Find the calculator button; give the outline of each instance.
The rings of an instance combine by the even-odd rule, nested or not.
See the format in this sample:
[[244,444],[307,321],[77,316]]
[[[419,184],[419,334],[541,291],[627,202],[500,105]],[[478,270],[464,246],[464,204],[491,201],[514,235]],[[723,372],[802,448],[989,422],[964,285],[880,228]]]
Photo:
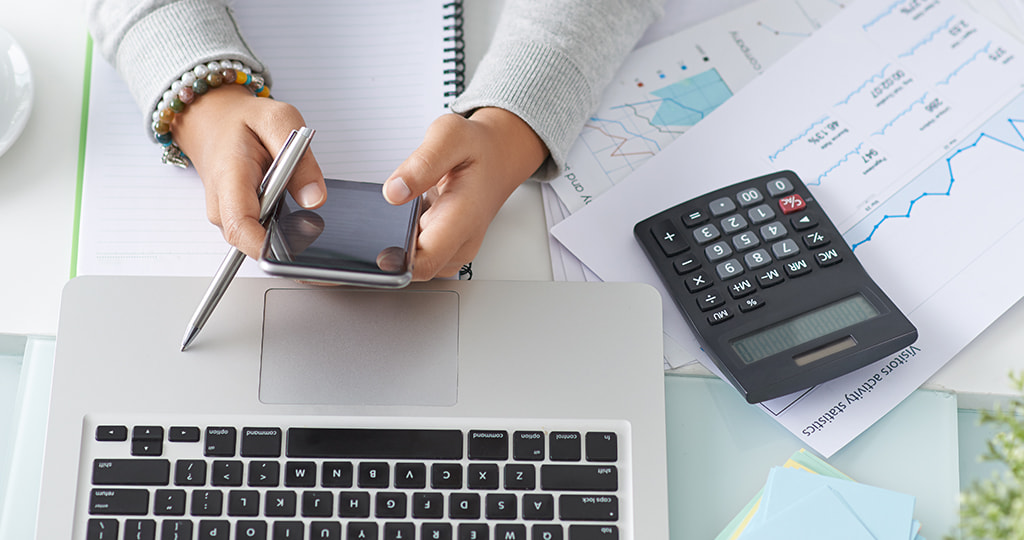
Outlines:
[[752,270],[765,266],[771,263],[772,259],[766,250],[762,249],[757,249],[756,251],[749,253],[744,256],[744,262],[747,267]]
[[724,197],[711,201],[709,204],[711,214],[714,218],[734,211],[736,207],[735,203],[730,198]]
[[817,225],[818,221],[812,216],[808,214],[803,214],[805,215],[793,216],[790,221],[794,229],[799,231],[802,230],[806,230]]
[[737,299],[741,298],[750,294],[757,290],[753,282],[749,279],[743,279],[733,283],[728,286],[729,291],[732,298]]
[[819,231],[812,231],[814,232],[807,233],[803,235],[803,241],[806,247],[811,249],[823,246],[831,242],[827,235]]
[[764,198],[761,192],[756,188],[750,188],[740,192],[735,196],[741,207],[749,207],[763,202]]
[[757,296],[751,296],[743,301],[739,304],[739,308],[741,312],[745,313],[761,307],[766,303],[761,297]]
[[688,227],[692,227],[704,222],[709,218],[706,212],[702,210],[694,209],[683,215],[683,224]]
[[709,275],[704,272],[699,272],[686,278],[686,286],[688,291],[692,293],[705,289],[711,286],[713,283]]
[[678,274],[681,275],[691,272],[701,267],[701,265],[694,257],[683,257],[673,262],[673,266]]
[[733,312],[727,307],[719,310],[709,315],[707,319],[710,325],[714,325],[719,324],[728,320],[733,317]]
[[747,214],[751,222],[755,224],[764,223],[775,218],[776,214],[772,207],[767,204],[762,204],[748,210]]
[[744,229],[749,225],[745,218],[738,214],[725,217],[721,222],[722,230],[727,234],[731,234],[737,231]]
[[651,229],[652,234],[666,256],[670,257],[678,254],[689,248],[684,239],[669,219],[658,221]]
[[697,298],[698,307],[699,307],[701,311],[708,311],[724,304],[727,299],[715,289],[711,289]]
[[798,246],[794,240],[788,238],[772,245],[772,252],[777,260],[797,255],[800,251]]
[[793,191],[793,185],[789,180],[783,177],[774,179],[768,182],[766,186],[769,194],[772,197],[777,197]]
[[730,259],[716,266],[716,272],[720,279],[725,280],[734,277],[743,273],[744,269],[737,259]]
[[815,257],[819,266],[826,267],[841,262],[843,257],[834,249],[823,251],[815,254]]
[[737,251],[745,251],[753,248],[759,245],[760,241],[754,232],[747,231],[735,236],[732,241],[733,245]]
[[776,221],[765,225],[760,228],[761,237],[766,241],[772,241],[785,236],[788,232],[785,227],[781,222]]
[[791,214],[806,208],[806,203],[799,194],[791,194],[779,199],[778,204],[783,214]]
[[810,272],[811,271],[811,267],[806,259],[802,258],[798,260],[786,263],[784,267],[787,276],[791,278],[801,276]]
[[767,288],[778,284],[784,281],[785,279],[780,271],[776,268],[772,268],[757,276],[758,284],[763,288]]
[[721,233],[716,226],[712,224],[708,224],[693,231],[694,238],[697,243],[703,245],[708,243],[720,237]]
[[709,261],[715,262],[729,256],[733,253],[732,249],[727,242],[722,241],[711,245],[705,248],[705,254]]

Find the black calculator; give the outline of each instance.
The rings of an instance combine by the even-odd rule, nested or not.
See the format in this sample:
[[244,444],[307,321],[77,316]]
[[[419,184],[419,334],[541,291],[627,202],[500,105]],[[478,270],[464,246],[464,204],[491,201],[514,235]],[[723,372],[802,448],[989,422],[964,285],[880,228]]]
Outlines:
[[806,389],[870,364],[915,342],[917,330],[866,272],[840,234],[798,176],[791,171],[781,171],[728,186],[672,207],[637,223],[633,233],[712,360],[751,404]]

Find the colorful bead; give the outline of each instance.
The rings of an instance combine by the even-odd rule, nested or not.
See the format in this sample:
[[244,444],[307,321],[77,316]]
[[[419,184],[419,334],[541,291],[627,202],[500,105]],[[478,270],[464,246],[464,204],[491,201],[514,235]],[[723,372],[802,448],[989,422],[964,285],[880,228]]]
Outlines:
[[196,95],[194,91],[191,86],[183,86],[178,92],[177,96],[183,103],[188,104],[192,103]]
[[235,70],[230,68],[221,69],[220,73],[222,78],[223,84],[231,84],[236,80],[237,76]]
[[215,71],[211,71],[206,77],[205,79],[210,88],[216,88],[220,86],[223,82],[223,78],[220,73]]
[[176,96],[170,101],[169,108],[176,113],[181,113],[185,107],[185,103]]
[[209,90],[209,86],[205,79],[201,78],[195,81],[192,86],[192,87],[196,95],[203,95]]
[[156,134],[155,138],[157,142],[158,142],[164,145],[170,144],[172,141],[172,137],[169,131],[162,134]]
[[175,115],[174,111],[169,108],[163,108],[160,110],[159,117],[160,121],[170,123],[173,119]]
[[157,135],[161,135],[170,131],[170,124],[166,122],[158,121],[153,123],[153,129]]

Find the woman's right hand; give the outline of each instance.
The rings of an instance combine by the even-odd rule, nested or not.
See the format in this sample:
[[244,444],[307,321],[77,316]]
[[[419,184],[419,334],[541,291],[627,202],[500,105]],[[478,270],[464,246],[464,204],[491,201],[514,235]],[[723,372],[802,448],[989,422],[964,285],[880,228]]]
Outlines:
[[[208,220],[220,228],[225,239],[252,258],[258,258],[265,236],[265,229],[259,223],[259,187],[265,172],[292,131],[306,124],[295,106],[267,98],[256,97],[243,86],[231,84],[212,89],[200,96],[173,120],[171,131],[175,142],[190,159],[204,185]],[[301,159],[287,187],[294,199],[305,208],[316,208],[323,204],[327,195],[323,175],[310,149]]]

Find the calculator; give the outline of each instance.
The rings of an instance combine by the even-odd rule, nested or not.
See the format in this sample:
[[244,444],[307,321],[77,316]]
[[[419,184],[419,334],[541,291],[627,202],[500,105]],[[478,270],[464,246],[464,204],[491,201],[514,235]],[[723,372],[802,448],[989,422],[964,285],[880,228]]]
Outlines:
[[677,305],[697,335],[706,352],[749,403],[756,403],[806,389],[870,364],[912,344],[918,337],[914,326],[868,274],[803,182],[791,171],[781,171],[728,186],[672,207],[635,224],[633,233]]

